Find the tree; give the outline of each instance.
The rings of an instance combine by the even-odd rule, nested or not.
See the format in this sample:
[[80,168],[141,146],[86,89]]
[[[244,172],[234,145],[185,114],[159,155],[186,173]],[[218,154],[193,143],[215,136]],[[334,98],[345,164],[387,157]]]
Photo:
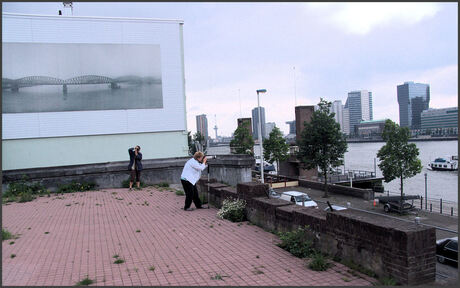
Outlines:
[[277,173],[279,176],[279,162],[288,159],[289,145],[287,143],[278,127],[275,126],[271,133],[269,135],[269,139],[265,140],[263,143],[264,154],[264,158],[271,164],[276,161],[277,165]]
[[197,151],[194,143],[192,139],[191,133],[192,132],[188,131],[188,143],[189,151],[189,155],[195,155],[193,154]]
[[246,154],[253,155],[254,140],[253,139],[249,129],[249,123],[244,122],[235,130],[234,134],[234,138],[230,143],[230,148],[234,148],[235,154]]
[[421,160],[418,159],[419,151],[417,147],[414,143],[409,144],[410,132],[407,127],[400,127],[399,125],[388,119],[385,123],[384,130],[382,134],[382,138],[386,143],[378,152],[377,156],[381,162],[378,165],[383,174],[385,182],[389,182],[397,178],[400,179],[401,198],[400,213],[402,212],[403,194],[403,179],[412,177],[421,172],[422,168]]
[[198,147],[197,149],[203,152],[205,151],[207,147],[205,146],[207,145],[205,137],[198,131],[194,134],[193,141],[194,143],[198,143]]
[[325,193],[323,197],[328,197],[328,188],[327,184],[328,174],[333,168],[343,164],[343,158],[344,154],[347,150],[347,143],[343,134],[340,130],[340,125],[335,121],[334,117],[335,113],[330,112],[331,103],[321,98],[318,104],[318,109],[313,113],[310,123],[304,122],[304,128],[297,142],[299,149],[297,157],[306,169],[310,169],[319,167],[322,171],[324,176]]

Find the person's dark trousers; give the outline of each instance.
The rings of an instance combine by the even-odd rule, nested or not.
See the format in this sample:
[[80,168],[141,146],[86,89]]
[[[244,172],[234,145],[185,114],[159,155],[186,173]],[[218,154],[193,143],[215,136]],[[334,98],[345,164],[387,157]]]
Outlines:
[[197,208],[201,208],[201,202],[199,198],[198,193],[196,186],[197,185],[192,185],[189,181],[183,180],[181,178],[181,182],[184,189],[184,191],[186,195],[184,209],[188,209],[191,206],[192,200],[193,202]]

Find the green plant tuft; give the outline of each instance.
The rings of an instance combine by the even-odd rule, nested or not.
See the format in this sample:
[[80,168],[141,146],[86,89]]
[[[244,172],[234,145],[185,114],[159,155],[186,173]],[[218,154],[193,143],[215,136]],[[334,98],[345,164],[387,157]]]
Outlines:
[[[131,180],[130,179],[132,178],[129,178],[123,181],[122,182],[122,188],[129,188],[129,184]],[[147,185],[142,181],[140,181],[140,187],[143,188],[147,187]],[[136,188],[134,184],[136,183],[133,183],[133,188]]]
[[165,182],[162,182],[157,185],[159,187],[169,187],[169,183]]
[[276,245],[289,252],[295,256],[301,258],[307,257],[311,255],[314,251],[312,247],[312,242],[306,239],[306,233],[305,229],[299,228],[294,231],[290,231],[282,233],[278,233],[279,238],[280,236],[281,243]]
[[313,254],[313,258],[308,267],[315,271],[326,271],[331,265],[323,255],[322,253],[318,252]]
[[150,272],[151,271],[154,271],[155,270],[155,266],[151,265],[153,266],[149,267]]
[[88,278],[87,276],[86,278],[78,282],[77,283],[75,286],[87,286],[94,283],[94,281],[93,280]]
[[122,259],[118,259],[113,262],[115,264],[120,264],[126,262]]
[[236,200],[230,199],[228,198],[223,201],[222,208],[218,211],[217,216],[222,219],[226,219],[231,221],[234,222],[240,222],[245,220],[245,214],[244,212],[246,204],[246,201],[241,199]]
[[58,185],[58,189],[56,193],[61,193],[59,194],[68,193],[79,192],[88,191],[93,189],[97,186],[95,183],[91,182],[85,182],[79,183],[81,182],[72,181],[71,183],[67,184],[60,184]]
[[11,239],[13,238],[13,234],[12,234],[8,231],[7,230],[2,228],[2,241],[6,240]]
[[397,286],[398,284],[393,278],[389,277],[385,277],[379,280],[380,284],[380,285],[385,286]]
[[185,195],[184,191],[176,189],[175,194],[179,196],[184,196]]

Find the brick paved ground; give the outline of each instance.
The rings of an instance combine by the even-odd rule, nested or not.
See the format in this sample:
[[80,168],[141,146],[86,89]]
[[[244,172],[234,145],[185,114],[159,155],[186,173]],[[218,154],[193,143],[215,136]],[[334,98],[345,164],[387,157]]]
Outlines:
[[[347,272],[348,268],[337,263],[326,272],[315,272],[305,266],[305,260],[294,257],[277,246],[278,237],[246,222],[240,224],[218,219],[214,208],[190,211],[182,211],[184,197],[169,191],[162,191],[151,187],[131,192],[126,189],[109,189],[40,198],[31,202],[2,205],[2,227],[19,236],[19,239],[2,241],[2,285],[52,285],[56,286],[73,285],[87,276],[96,281],[95,285],[153,286],[162,285],[199,285],[203,286],[232,285],[299,285],[303,286],[318,285],[344,286],[371,285],[371,278],[354,276]],[[113,264],[116,254],[126,262],[121,264]],[[221,275],[223,280],[212,280],[217,275]]]

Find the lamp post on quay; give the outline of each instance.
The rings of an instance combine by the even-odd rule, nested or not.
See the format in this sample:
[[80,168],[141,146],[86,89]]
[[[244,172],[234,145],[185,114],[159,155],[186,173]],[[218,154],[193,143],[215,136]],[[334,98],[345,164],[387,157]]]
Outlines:
[[259,93],[266,93],[267,90],[265,89],[259,89],[255,91],[257,92],[258,109],[258,123],[259,121],[258,130],[259,139],[260,149],[260,159],[261,183],[264,183],[264,170],[263,147],[262,143],[263,141],[261,123],[261,113],[259,97]]

